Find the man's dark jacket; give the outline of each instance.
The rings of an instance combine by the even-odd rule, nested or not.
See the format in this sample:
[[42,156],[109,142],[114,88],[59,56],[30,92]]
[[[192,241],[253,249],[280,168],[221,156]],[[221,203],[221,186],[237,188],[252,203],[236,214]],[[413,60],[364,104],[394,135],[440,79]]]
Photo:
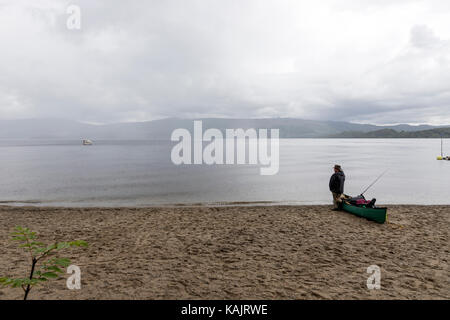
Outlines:
[[329,184],[329,187],[330,191],[335,193],[342,194],[344,193],[344,188],[345,176],[344,172],[340,171],[340,172],[335,173],[331,176]]

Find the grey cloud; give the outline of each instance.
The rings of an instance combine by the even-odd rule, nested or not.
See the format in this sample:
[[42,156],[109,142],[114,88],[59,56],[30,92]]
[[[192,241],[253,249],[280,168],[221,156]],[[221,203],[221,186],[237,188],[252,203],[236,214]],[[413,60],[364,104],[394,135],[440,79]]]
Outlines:
[[416,47],[421,48],[429,48],[434,46],[440,43],[441,42],[439,38],[434,34],[433,30],[428,27],[425,25],[417,25],[412,28],[411,33],[411,44]]
[[[450,92],[449,8],[446,1],[402,1],[398,2],[348,1],[344,7],[340,1],[236,1],[174,1],[68,1],[48,0],[36,2],[12,0],[2,2],[0,9],[0,39],[5,49],[0,52],[0,119],[43,117],[68,118],[91,122],[112,122],[157,119],[167,117],[190,117],[207,116],[230,117],[295,117],[391,123],[393,118],[401,122],[450,124]],[[68,31],[65,26],[65,9],[70,2],[79,5],[82,11],[82,31]]]

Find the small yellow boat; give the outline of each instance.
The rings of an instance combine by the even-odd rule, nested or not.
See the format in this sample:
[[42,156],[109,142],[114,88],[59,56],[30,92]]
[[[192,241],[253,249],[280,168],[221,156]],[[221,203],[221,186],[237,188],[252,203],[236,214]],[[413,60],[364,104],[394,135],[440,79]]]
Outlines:
[[446,160],[450,161],[450,156],[445,156],[444,158],[443,153],[443,139],[441,134],[441,155],[439,156],[437,156],[437,160]]

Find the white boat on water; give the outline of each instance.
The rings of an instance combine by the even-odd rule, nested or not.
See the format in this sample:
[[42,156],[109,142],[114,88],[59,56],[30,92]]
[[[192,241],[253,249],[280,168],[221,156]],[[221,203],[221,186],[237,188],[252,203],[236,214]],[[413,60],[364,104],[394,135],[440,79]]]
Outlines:
[[85,145],[91,145],[94,143],[92,141],[88,139],[84,139],[83,141],[82,139],[82,144]]

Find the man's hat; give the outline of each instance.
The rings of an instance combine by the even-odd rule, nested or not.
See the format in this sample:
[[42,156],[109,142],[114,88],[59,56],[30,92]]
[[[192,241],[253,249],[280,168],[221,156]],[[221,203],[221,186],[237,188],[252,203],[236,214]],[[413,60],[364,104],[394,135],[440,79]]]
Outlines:
[[336,164],[335,166],[334,164],[334,169],[336,169],[340,171],[342,170],[341,166]]

